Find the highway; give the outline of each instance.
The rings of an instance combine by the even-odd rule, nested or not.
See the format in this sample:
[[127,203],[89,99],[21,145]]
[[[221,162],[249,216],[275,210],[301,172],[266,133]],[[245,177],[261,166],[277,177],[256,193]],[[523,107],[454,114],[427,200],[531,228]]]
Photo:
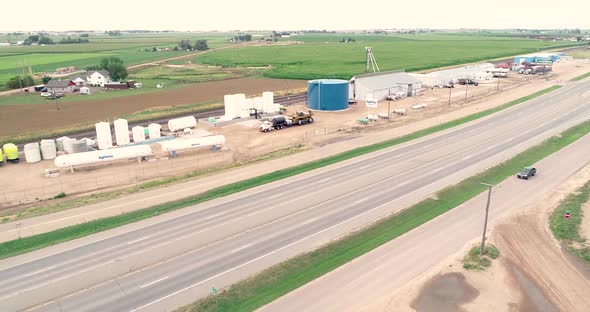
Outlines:
[[447,186],[513,155],[568,127],[590,118],[590,106],[587,99],[590,92],[590,82],[571,83],[550,94],[465,125],[352,160],[185,209],[161,218],[121,228],[99,239],[88,238],[79,240],[79,246],[31,261],[9,266],[7,260],[0,261],[0,306],[9,311],[28,309],[36,311],[164,311],[192,301],[209,293],[212,286],[221,288],[304,251],[309,250],[390,213],[404,208]]

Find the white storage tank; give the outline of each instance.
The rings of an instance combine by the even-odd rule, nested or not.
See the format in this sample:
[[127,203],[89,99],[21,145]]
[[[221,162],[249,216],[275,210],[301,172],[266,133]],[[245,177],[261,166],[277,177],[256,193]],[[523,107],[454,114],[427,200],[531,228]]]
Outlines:
[[153,139],[160,138],[161,136],[161,125],[156,123],[151,123],[153,124],[148,125],[149,137],[149,139]]
[[75,153],[80,153],[87,152],[88,150],[88,146],[87,141],[83,140],[76,140],[78,141],[74,141],[72,145],[72,152]]
[[75,141],[76,143],[76,139],[71,139],[69,138],[63,141],[63,143],[64,151],[68,154],[72,154],[74,153],[74,149],[73,146]]
[[132,128],[133,141],[136,142],[141,142],[145,141],[145,132],[144,127],[140,126],[136,126]]
[[27,163],[32,163],[41,161],[41,154],[39,146],[39,143],[34,142],[36,143],[29,143],[24,145],[24,149],[25,159]]
[[215,135],[209,136],[196,138],[184,139],[178,139],[167,141],[162,142],[158,143],[162,146],[162,150],[165,152],[177,151],[202,147],[217,145],[223,145],[225,142],[225,137],[222,135]]
[[119,146],[125,145],[130,143],[128,121],[125,119],[118,119],[114,121],[114,125],[116,144]]
[[63,141],[64,141],[70,138],[66,137],[68,136],[64,136],[57,139],[56,138],[56,143],[57,151],[64,151]]
[[240,117],[244,118],[245,113],[243,112],[247,112],[249,117],[249,108],[251,107],[247,107],[246,98],[245,94],[241,93],[239,94],[235,94],[234,97],[234,104],[235,116],[233,117]]
[[189,116],[180,118],[174,119],[172,119],[168,121],[168,127],[171,132],[175,132],[187,128],[192,128],[196,127],[197,122],[195,117],[193,116]]
[[236,116],[234,95],[224,95],[224,102],[225,114],[224,116],[228,119],[232,119]]
[[277,112],[279,111],[278,107],[279,106],[274,104],[274,93],[272,92],[263,92],[263,98],[266,106],[265,111],[266,112]]
[[52,159],[56,158],[57,154],[57,150],[56,141],[54,140],[42,140],[40,144],[41,153],[43,159]]
[[55,166],[60,167],[66,167],[101,163],[119,160],[123,160],[152,155],[152,151],[150,145],[139,145],[137,146],[133,146],[94,151],[89,152],[58,156],[54,161]]
[[113,145],[112,140],[112,136],[110,126],[111,125],[107,122],[100,122],[96,124],[96,128],[97,138],[98,148],[102,150],[111,148]]

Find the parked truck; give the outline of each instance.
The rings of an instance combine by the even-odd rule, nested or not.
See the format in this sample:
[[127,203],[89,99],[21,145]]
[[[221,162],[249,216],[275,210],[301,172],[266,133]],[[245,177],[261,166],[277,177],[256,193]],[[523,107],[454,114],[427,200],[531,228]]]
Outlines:
[[277,130],[294,125],[302,125],[314,122],[313,121],[313,113],[310,111],[305,112],[303,111],[299,111],[290,116],[276,115],[266,120],[262,121],[259,127],[259,132],[268,132],[273,130]]

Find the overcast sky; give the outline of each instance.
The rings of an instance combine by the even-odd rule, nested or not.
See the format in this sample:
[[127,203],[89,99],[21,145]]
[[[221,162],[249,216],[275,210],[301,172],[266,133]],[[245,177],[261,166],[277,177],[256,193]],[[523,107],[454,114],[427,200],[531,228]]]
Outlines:
[[590,0],[562,0],[558,1],[534,0],[419,0],[405,1],[395,0],[331,1],[305,0],[289,1],[267,0],[213,0],[209,1],[195,0],[145,0],[141,1],[119,0],[77,1],[67,0],[29,0],[24,2],[3,0],[0,6],[0,31],[29,30],[113,30],[117,29],[182,30],[280,30],[313,29],[341,30],[346,29],[407,28],[577,28],[590,29]]

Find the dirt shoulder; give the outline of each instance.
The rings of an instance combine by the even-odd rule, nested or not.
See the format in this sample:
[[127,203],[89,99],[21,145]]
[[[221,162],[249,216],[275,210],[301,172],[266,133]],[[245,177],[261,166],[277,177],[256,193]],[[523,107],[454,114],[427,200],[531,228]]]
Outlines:
[[[491,229],[490,241],[496,245],[501,253],[500,259],[493,262],[492,267],[485,272],[469,271],[462,268],[461,258],[472,244],[468,245],[462,250],[396,293],[388,305],[391,309],[377,309],[373,311],[414,311],[418,303],[422,303],[423,311],[438,311],[433,303],[444,306],[457,306],[460,311],[586,311],[590,304],[588,293],[590,285],[590,276],[586,275],[584,270],[579,270],[581,263],[564,251],[553,237],[548,227],[548,222],[550,214],[563,198],[581,186],[590,179],[590,166],[586,166],[571,177],[557,189],[547,194],[542,200],[515,210],[513,214],[506,216]],[[479,294],[467,302],[459,300],[464,294],[449,295],[443,288],[453,283],[447,281],[449,276],[459,276],[463,280],[460,289],[465,289],[468,295],[473,287]],[[432,290],[433,285],[442,287],[438,293]]]

